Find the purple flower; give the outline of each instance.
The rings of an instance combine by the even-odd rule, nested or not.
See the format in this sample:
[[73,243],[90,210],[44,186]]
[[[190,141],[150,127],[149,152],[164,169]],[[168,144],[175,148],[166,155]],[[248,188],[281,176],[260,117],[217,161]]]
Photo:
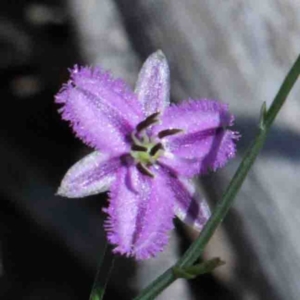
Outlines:
[[237,133],[226,129],[233,124],[233,117],[228,111],[227,106],[216,101],[202,100],[187,100],[178,105],[170,105],[169,68],[165,57],[161,51],[157,51],[148,58],[141,69],[134,93],[122,80],[112,78],[110,74],[101,70],[75,66],[71,72],[71,79],[56,96],[56,102],[63,104],[60,110],[63,119],[70,121],[76,135],[96,150],[76,163],[66,174],[58,191],[59,195],[72,198],[88,196],[109,190],[109,206],[104,211],[109,215],[105,227],[108,234],[108,240],[115,246],[114,251],[138,259],[146,259],[156,255],[168,243],[168,233],[173,227],[173,219],[174,215],[200,231],[210,215],[208,206],[198,193],[191,180],[193,176],[221,167],[235,155],[235,141],[238,137]]

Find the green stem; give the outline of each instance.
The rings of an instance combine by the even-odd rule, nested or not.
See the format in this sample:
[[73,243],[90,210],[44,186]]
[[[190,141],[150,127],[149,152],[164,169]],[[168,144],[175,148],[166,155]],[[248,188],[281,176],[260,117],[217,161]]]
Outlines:
[[100,260],[100,261],[94,281],[92,289],[90,295],[89,300],[99,300],[103,299],[106,287],[107,284],[113,267],[114,261],[114,257],[112,253],[111,248],[106,243],[105,247],[104,252]]
[[[262,114],[262,119],[259,127],[259,131],[254,141],[250,147],[246,152],[243,159],[230,183],[221,200],[217,205],[212,215],[204,227],[199,236],[176,264],[175,267],[182,267],[180,268],[191,266],[201,255],[206,245],[212,236],[218,226],[223,220],[232,204],[242,184],[261,149],[265,141],[268,132],[275,118],[280,110],[297,79],[300,73],[300,54],[286,77],[268,111]],[[176,279],[172,271],[173,266],[161,275],[148,286],[141,293],[135,300],[148,300],[153,299]]]
[[288,95],[292,89],[299,75],[300,71],[299,72],[300,66],[300,55],[299,55],[296,61],[285,78],[284,81],[281,86],[267,113],[265,120],[265,124],[266,128],[269,128],[272,124],[274,120],[284,103]]

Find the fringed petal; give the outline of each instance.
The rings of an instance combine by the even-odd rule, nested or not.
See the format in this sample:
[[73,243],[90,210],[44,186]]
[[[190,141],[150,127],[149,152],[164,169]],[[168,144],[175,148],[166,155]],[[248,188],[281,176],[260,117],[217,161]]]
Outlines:
[[231,126],[233,122],[234,118],[228,111],[228,105],[222,103],[217,101],[204,99],[202,100],[191,100],[183,101],[179,104],[169,106],[165,111],[162,117],[162,123],[158,126],[156,131],[163,129],[168,129],[177,128],[182,130],[186,133],[196,132],[214,128],[217,128],[221,126]]
[[107,191],[112,183],[115,179],[115,174],[121,163],[119,158],[111,158],[97,151],[95,151],[82,159],[70,168],[63,179],[59,188],[57,194],[62,196],[72,198],[76,198],[83,197],[96,194]]
[[176,106],[170,106],[162,117],[162,123],[153,129],[157,132],[167,129],[181,129],[182,132],[163,138],[163,143],[166,150],[166,155],[159,160],[169,166],[179,174],[190,177],[199,174],[205,173],[209,170],[215,170],[220,167],[224,166],[227,161],[234,156],[236,151],[235,140],[239,137],[237,133],[226,129],[233,124],[233,117],[228,111],[227,105],[222,104],[216,101],[201,100],[184,102]]
[[105,211],[109,216],[106,226],[108,233],[108,238],[111,243],[116,245],[114,252],[134,257],[137,259],[147,259],[154,256],[164,248],[168,241],[168,233],[173,227],[172,221],[174,214],[172,191],[165,186],[165,178],[159,174],[155,174],[155,179],[142,174],[134,166],[127,169],[121,168],[118,174],[117,179],[111,187],[109,207]]
[[71,72],[71,79],[56,96],[56,102],[64,105],[60,109],[63,119],[69,120],[77,136],[82,139],[85,143],[103,152],[121,153],[128,150],[128,142],[129,136],[134,128],[141,120],[142,114],[135,94],[129,90],[121,80],[114,80],[108,73],[104,73],[98,69],[82,68],[75,67]]
[[149,57],[144,64],[139,74],[138,80],[136,86],[135,92],[137,95],[139,100],[142,105],[144,113],[146,117],[154,113],[159,112],[163,112],[165,108],[169,105],[170,101],[170,80],[169,69],[167,61],[162,51],[158,51],[149,56]]

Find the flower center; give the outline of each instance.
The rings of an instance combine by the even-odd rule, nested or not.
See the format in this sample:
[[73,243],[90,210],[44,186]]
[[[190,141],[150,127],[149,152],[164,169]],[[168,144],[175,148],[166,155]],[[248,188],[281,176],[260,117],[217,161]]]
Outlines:
[[154,177],[154,175],[149,168],[152,165],[156,163],[159,158],[164,154],[164,149],[163,145],[160,140],[167,136],[175,134],[183,131],[179,129],[169,129],[161,131],[158,133],[157,137],[153,137],[148,135],[147,131],[150,127],[159,121],[158,117],[160,113],[158,112],[151,115],[137,125],[135,130],[131,135],[132,140],[132,144],[130,154],[133,157],[137,167],[140,172],[151,177]]
[[147,165],[151,165],[155,163],[159,157],[163,154],[163,147],[161,143],[157,143],[151,142],[150,141],[149,137],[145,135],[140,141],[140,139],[136,139],[132,145],[130,154],[136,161],[137,162],[142,163]]

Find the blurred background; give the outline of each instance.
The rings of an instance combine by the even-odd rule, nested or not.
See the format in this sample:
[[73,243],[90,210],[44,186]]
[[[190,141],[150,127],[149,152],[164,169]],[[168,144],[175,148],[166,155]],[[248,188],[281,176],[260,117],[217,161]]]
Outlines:
[[[238,157],[220,172],[202,177],[199,183],[212,208],[220,197],[257,129],[259,113],[263,100],[270,104],[285,76],[300,51],[300,7],[298,0],[238,0],[232,1],[200,0],[71,0],[67,1],[49,0],[5,0],[0,3],[0,82],[1,90],[0,149],[0,300],[17,299],[88,299],[97,265],[104,251],[105,237],[102,227],[104,215],[101,211],[107,200],[106,194],[82,199],[66,199],[55,196],[56,189],[68,168],[91,150],[73,136],[68,124],[60,120],[53,98],[68,77],[68,69],[75,64],[100,65],[133,85],[143,60],[158,48],[163,50],[170,64],[172,81],[172,101],[177,102],[188,97],[218,99],[229,104],[232,112],[237,115],[235,128],[241,132],[242,138],[238,144]],[[234,207],[208,246],[204,258],[220,256],[227,263],[212,274],[187,282],[179,280],[160,295],[158,299],[189,299],[299,300],[300,288],[300,198],[300,125],[299,82],[294,89],[273,128],[262,152],[238,196]],[[197,234],[178,222],[166,251],[154,259],[140,263],[117,257],[105,299],[131,299],[148,283],[177,260]]]

